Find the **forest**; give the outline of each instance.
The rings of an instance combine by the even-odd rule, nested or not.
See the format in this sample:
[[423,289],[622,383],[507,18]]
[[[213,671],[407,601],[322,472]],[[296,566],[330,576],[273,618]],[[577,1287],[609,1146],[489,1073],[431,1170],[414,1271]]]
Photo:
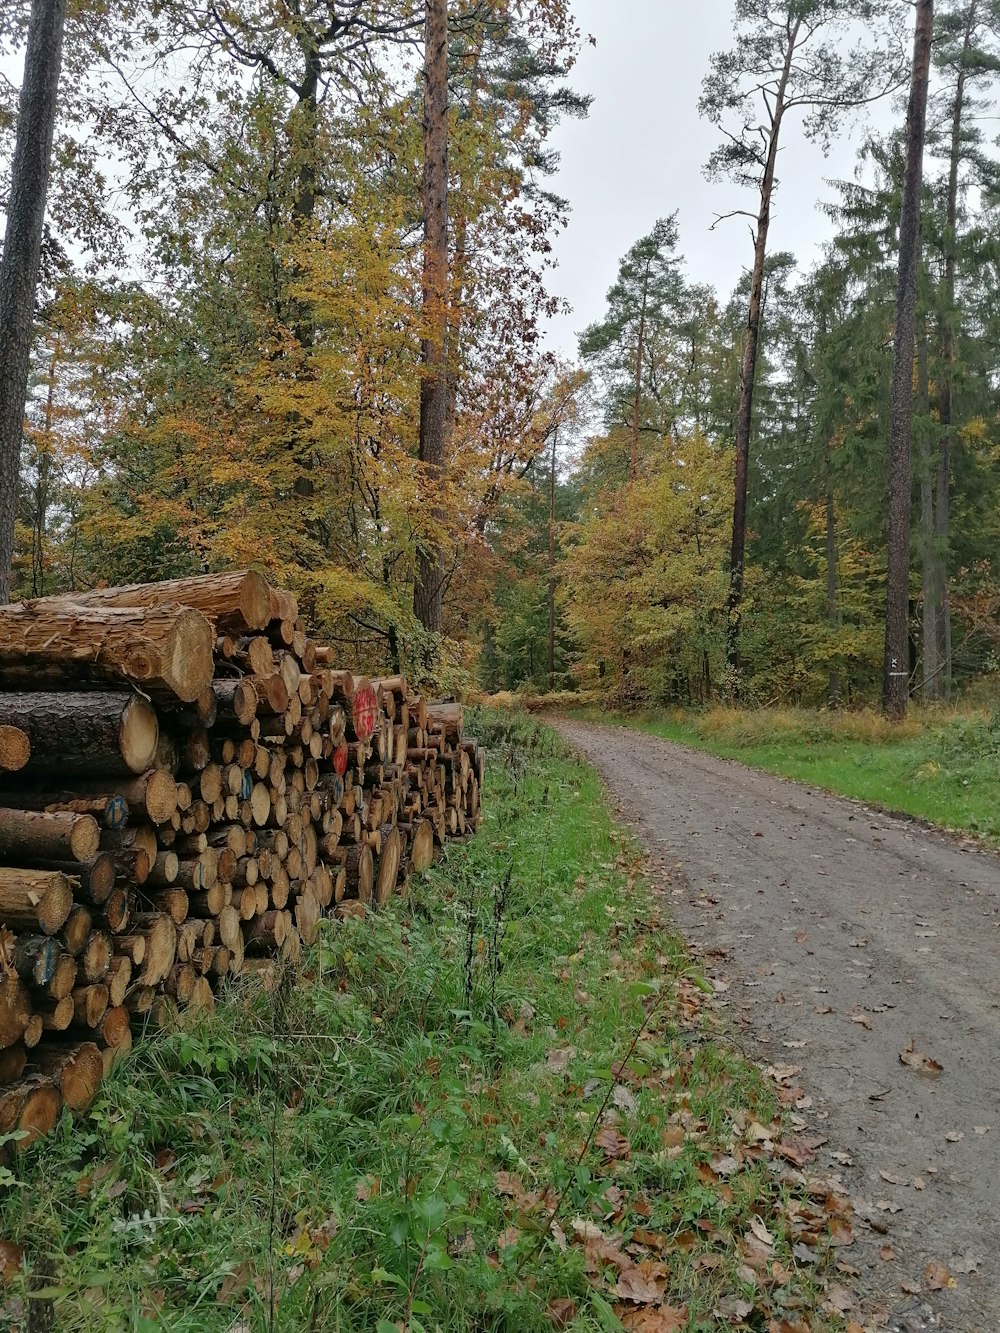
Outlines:
[[[317,630],[371,670],[405,670],[452,690],[599,691],[619,706],[720,701],[840,705],[877,700],[883,677],[890,473],[904,490],[899,585],[907,694],[936,701],[989,677],[999,664],[998,488],[997,155],[991,120],[1000,60],[1000,10],[992,0],[950,0],[935,14],[914,208],[919,217],[905,459],[890,450],[901,211],[907,191],[911,6],[854,0],[735,4],[733,47],[712,56],[697,110],[718,128],[719,147],[705,168],[741,206],[729,225],[747,268],[733,292],[689,281],[670,183],[663,181],[663,213],[623,256],[602,317],[583,331],[573,363],[545,350],[546,317],[561,303],[550,252],[569,205],[554,192],[552,134],[562,117],[586,117],[589,97],[573,81],[583,34],[564,0],[497,0],[443,5],[440,48],[424,43],[426,12],[406,0],[204,6],[177,0],[107,6],[95,0],[70,10],[65,32],[20,459],[11,598],[253,565],[294,591]],[[805,134],[818,154],[880,98],[899,106],[895,133],[863,136],[855,179],[828,182],[833,238],[812,268],[768,244],[783,143]],[[2,37],[12,60],[23,50],[29,6],[6,7]],[[17,123],[17,88],[8,81],[0,124],[8,164]]]

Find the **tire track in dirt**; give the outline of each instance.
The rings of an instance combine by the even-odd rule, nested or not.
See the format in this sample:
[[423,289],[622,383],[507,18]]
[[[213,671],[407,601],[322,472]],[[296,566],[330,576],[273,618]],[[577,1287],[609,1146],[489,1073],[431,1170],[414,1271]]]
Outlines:
[[[560,720],[557,728],[599,771],[654,858],[669,871],[666,889],[677,926],[696,949],[722,952],[734,1024],[752,1037],[757,1057],[803,1067],[800,1078],[829,1137],[821,1158],[857,1202],[857,1242],[843,1257],[862,1272],[858,1284],[889,1329],[910,1333],[933,1327],[955,1333],[999,1333],[1000,1318],[1000,858],[958,840],[864,806],[628,729]],[[901,1063],[900,1055],[909,1043],[945,1066],[939,1079],[926,1079]],[[928,1263],[947,1265],[956,1287],[931,1293],[923,1276]],[[900,1257],[887,1263],[878,1252],[888,1244]]]

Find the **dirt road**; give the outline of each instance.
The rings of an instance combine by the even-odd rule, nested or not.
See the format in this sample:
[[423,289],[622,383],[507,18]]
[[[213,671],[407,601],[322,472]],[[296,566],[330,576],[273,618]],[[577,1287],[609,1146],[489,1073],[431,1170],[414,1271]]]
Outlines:
[[[800,1078],[829,1137],[824,1161],[854,1198],[862,1221],[846,1259],[862,1273],[856,1283],[892,1330],[946,1329],[953,1333],[1000,1332],[1000,858],[871,809],[629,730],[563,722],[561,731],[599,770],[660,866],[678,927],[696,949],[726,951],[710,958],[715,973],[729,980],[734,1021],[752,1036],[758,1058],[803,1067]],[[913,1051],[944,1065],[936,1079],[902,1064],[900,1054],[912,1041]],[[945,1264],[955,1287],[929,1292],[927,1265]]]

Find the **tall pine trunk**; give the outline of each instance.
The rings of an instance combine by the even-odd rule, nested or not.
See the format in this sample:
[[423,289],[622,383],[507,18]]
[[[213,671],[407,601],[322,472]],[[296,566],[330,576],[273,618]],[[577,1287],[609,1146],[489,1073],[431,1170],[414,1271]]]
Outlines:
[[67,0],[33,0],[28,30],[23,83],[20,96],[17,135],[12,165],[5,243],[0,268],[0,605],[10,600],[15,522],[19,484],[20,458],[34,311],[57,100]]
[[548,586],[547,594],[548,600],[548,657],[547,664],[549,689],[554,689],[555,645],[555,607],[556,585],[555,560],[556,478],[558,427],[554,427],[550,463],[549,490],[549,521]]
[[783,69],[770,116],[766,161],[760,188],[760,205],[755,236],[755,249],[748,314],[741,369],[739,402],[736,431],[736,470],[731,552],[727,634],[727,664],[733,672],[738,672],[740,665],[739,645],[744,584],[749,461],[753,414],[753,402],[758,360],[767,246],[781,125],[785,109],[786,94],[801,21],[797,20],[789,29]]
[[890,412],[887,583],[883,680],[883,708],[888,717],[902,719],[907,711],[909,692],[909,612],[911,449],[913,418],[913,377],[916,295],[925,130],[933,20],[933,0],[917,0],[912,78],[906,119],[906,158],[900,224],[899,264]]
[[448,21],[447,0],[426,0],[425,7],[423,161],[423,201],[425,228],[422,285],[423,334],[421,352],[419,457],[425,479],[431,530],[423,533],[417,555],[413,611],[422,625],[435,632],[441,631],[444,570],[441,530],[444,518],[441,488],[445,471],[449,391],[447,358],[448,298]]
[[[837,634],[840,623],[838,600],[836,513],[832,474],[832,453],[830,441],[827,437],[824,446],[826,571],[826,601],[827,621],[833,633]],[[841,700],[841,681],[835,658],[831,663],[828,681],[828,703],[831,708],[839,708]]]
[[635,367],[633,413],[629,471],[629,480],[630,484],[636,480],[638,469],[639,443],[641,419],[642,366],[643,362],[650,273],[650,261],[647,261],[644,277],[638,331]]
[[950,537],[950,500],[951,460],[954,443],[954,388],[957,356],[956,345],[956,285],[959,171],[962,146],[963,117],[969,58],[977,19],[978,0],[969,0],[963,46],[952,113],[945,239],[944,295],[941,346],[942,363],[938,404],[941,431],[939,448],[934,509],[934,580],[939,609],[937,655],[940,661],[941,680],[935,696],[951,698],[953,673],[948,568],[948,548]]
[[924,700],[928,702],[938,697],[940,688],[941,666],[939,651],[941,610],[936,569],[934,517],[934,467],[931,454],[930,421],[929,351],[926,321],[922,321],[917,357],[917,381],[920,413],[919,444],[921,507],[920,541],[923,603],[922,632],[922,692]]

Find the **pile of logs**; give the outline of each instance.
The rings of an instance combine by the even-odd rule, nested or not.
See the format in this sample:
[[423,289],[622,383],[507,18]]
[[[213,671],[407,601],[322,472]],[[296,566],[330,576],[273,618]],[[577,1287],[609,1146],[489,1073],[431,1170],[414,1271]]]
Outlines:
[[23,1130],[22,1146],[52,1128],[64,1104],[75,1110],[87,1106],[105,1073],[131,1044],[134,1023],[166,1021],[178,1006],[210,1008],[225,978],[273,969],[275,957],[296,962],[324,916],[362,915],[407,888],[410,875],[428,868],[444,840],[473,833],[478,826],[485,753],[465,735],[460,704],[428,705],[398,676],[376,681],[333,667],[333,652],[307,638],[294,597],[250,571],[50,597],[0,609],[0,1135]]

